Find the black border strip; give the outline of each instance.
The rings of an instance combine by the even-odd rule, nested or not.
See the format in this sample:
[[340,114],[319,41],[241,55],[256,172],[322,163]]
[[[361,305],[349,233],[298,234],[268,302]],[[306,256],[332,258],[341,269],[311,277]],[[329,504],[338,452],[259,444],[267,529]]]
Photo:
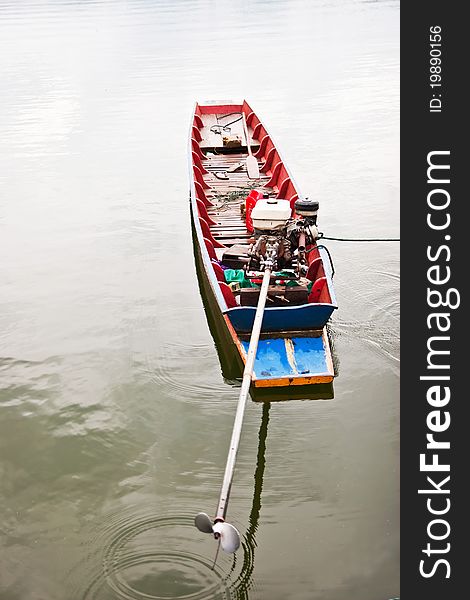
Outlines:
[[[465,464],[468,453],[463,440],[470,437],[465,413],[468,393],[465,389],[467,353],[464,342],[465,328],[469,330],[465,317],[470,251],[466,243],[470,236],[464,212],[469,199],[463,183],[467,173],[464,137],[470,128],[464,107],[466,82],[468,78],[468,29],[461,2],[402,2],[401,8],[401,366],[401,599],[449,600],[467,596],[464,561],[467,553],[464,545],[467,526],[464,511],[467,501],[463,488],[468,470]],[[429,429],[428,415],[437,409],[440,416],[429,417],[432,427],[451,419],[448,429],[434,435],[435,440],[450,441],[450,449],[432,450],[426,448]],[[427,288],[439,290],[444,295],[453,287],[449,302],[454,305],[460,296],[460,306],[454,309],[446,307],[430,308]],[[432,64],[431,45],[439,37],[429,38],[440,28],[441,43],[432,54],[441,58],[441,86],[431,87]],[[424,452],[427,463],[432,462],[432,453],[437,453],[439,463],[450,465],[450,471],[420,471],[420,455]],[[433,385],[438,389],[431,399],[444,394],[444,387],[448,387],[451,395],[448,403],[432,407],[426,394]],[[429,152],[450,151],[430,156],[431,162],[451,165],[446,177],[444,169],[430,170],[430,183],[427,176]],[[450,200],[447,208],[436,210],[428,206],[428,194],[433,189],[442,191],[431,194],[431,203],[446,203],[448,193]],[[428,318],[432,312],[447,313],[439,322],[448,332],[437,331],[438,318]],[[450,221],[446,229],[433,229],[427,222],[429,212],[437,225]],[[451,273],[447,283],[431,284],[428,277],[444,278]],[[436,485],[450,493],[418,493],[419,489],[436,490]],[[449,376],[449,380],[420,380],[420,376]],[[429,342],[432,349],[449,350],[449,354],[429,355]],[[434,510],[450,509],[442,515],[431,515],[429,507]],[[438,98],[442,103],[441,112],[430,112],[430,102],[435,110],[439,108]],[[448,336],[449,340],[442,338],[429,341],[432,336]],[[436,541],[429,537],[429,531],[435,536],[444,538]],[[435,519],[447,520],[449,527],[443,522],[431,523]],[[450,369],[429,367],[448,364]],[[430,302],[438,303],[439,296],[435,294]],[[420,563],[424,560],[421,568],[429,577],[420,574]],[[438,269],[428,272],[429,268],[437,265]],[[449,475],[448,483],[440,483]],[[426,480],[433,477],[434,485]],[[448,176],[450,183],[443,183]]]

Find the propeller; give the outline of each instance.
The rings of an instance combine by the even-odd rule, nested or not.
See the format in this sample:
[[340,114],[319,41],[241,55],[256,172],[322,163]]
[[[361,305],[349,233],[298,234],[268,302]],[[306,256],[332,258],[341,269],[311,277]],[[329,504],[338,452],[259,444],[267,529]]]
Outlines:
[[213,533],[215,539],[219,540],[222,550],[229,554],[236,552],[240,545],[240,535],[237,529],[231,524],[221,521],[213,523],[207,514],[201,512],[196,515],[195,520],[195,525],[200,532],[207,533]]

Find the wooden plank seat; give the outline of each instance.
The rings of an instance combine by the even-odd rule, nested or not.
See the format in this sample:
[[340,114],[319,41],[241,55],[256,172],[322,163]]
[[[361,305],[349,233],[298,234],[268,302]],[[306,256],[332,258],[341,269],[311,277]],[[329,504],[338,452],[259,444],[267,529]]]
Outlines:
[[[293,306],[307,304],[309,294],[306,286],[296,286],[288,287],[281,285],[270,285],[268,288],[268,295],[266,303],[267,306]],[[259,298],[260,288],[242,288],[240,291],[240,302],[242,306],[256,306]]]
[[224,239],[223,241],[225,246],[229,248],[233,246],[243,244],[247,242],[249,238],[234,238],[232,239]]
[[247,232],[246,228],[241,229],[237,228],[232,229],[214,230],[213,229],[212,234],[215,237],[226,237],[245,236],[249,236],[249,232]]

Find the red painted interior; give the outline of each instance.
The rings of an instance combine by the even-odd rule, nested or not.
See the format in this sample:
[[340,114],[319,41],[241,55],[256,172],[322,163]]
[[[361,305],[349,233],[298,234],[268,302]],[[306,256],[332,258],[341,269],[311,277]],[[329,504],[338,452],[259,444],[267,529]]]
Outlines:
[[326,277],[321,277],[315,281],[313,285],[310,293],[308,299],[310,303],[320,302],[321,293],[327,282]]
[[321,264],[322,266],[322,259],[318,256],[310,263],[306,276],[310,281],[315,281],[317,277],[318,271]]
[[260,121],[254,126],[253,131],[253,138],[258,139],[256,140],[261,140],[267,133]]
[[199,220],[203,234],[204,238],[208,240],[212,243],[214,249],[215,248],[223,248],[227,247],[225,246],[219,242],[214,238],[206,221],[201,217],[199,217]]
[[289,198],[291,208],[293,216],[295,216],[295,202],[298,198],[298,196],[299,195],[295,194]]
[[204,242],[206,246],[210,259],[213,260],[217,261],[217,256],[216,256],[214,248],[210,240],[205,238],[204,237]]
[[194,126],[193,125],[192,132],[192,137],[195,139],[199,142],[202,140],[202,136],[198,128]]
[[[266,186],[274,188],[274,187],[276,183],[279,178],[279,175],[283,167],[282,162],[281,163],[280,159],[274,167],[272,171],[270,180],[267,182]],[[267,174],[270,175],[269,171]]]
[[203,167],[202,162],[198,154],[193,150],[192,153],[193,165],[197,166],[200,170],[202,174],[208,174],[208,171]]
[[195,165],[194,164],[193,169],[196,181],[201,185],[203,189],[210,189],[210,187],[205,181],[199,168]]
[[260,137],[253,136],[255,137],[255,139],[261,140],[259,150],[255,153],[255,157],[264,160],[264,158],[268,144],[270,140],[269,135],[265,135]]
[[229,308],[237,307],[238,305],[236,301],[235,297],[231,289],[227,283],[220,281],[219,280],[219,285],[222,292],[225,300]]
[[215,273],[218,281],[221,282],[226,283],[223,269],[222,268],[218,263],[212,262],[212,266]]
[[200,199],[196,198],[196,202],[199,215],[200,216],[210,225],[214,225],[217,223],[211,219],[204,204]]
[[201,105],[203,106],[198,105],[200,110],[200,115],[209,114],[224,114],[232,112],[241,112],[243,105],[237,105],[232,104],[228,105]]
[[246,199],[245,203],[246,211],[246,227],[249,233],[253,233],[254,230],[251,215],[253,209],[258,200],[263,197],[263,192],[256,190],[252,190]]
[[206,196],[203,188],[201,184],[196,180],[194,182],[196,190],[197,197],[203,201],[206,206],[206,207],[210,207],[214,205],[208,200]]
[[288,190],[289,186],[291,183],[290,177],[288,175],[282,182],[279,186],[277,197],[280,198],[284,198],[284,199],[288,197]]
[[261,172],[265,173],[268,172],[272,165],[276,154],[276,150],[274,146],[273,145],[270,149],[269,146],[270,139],[266,147],[269,148],[269,149],[266,154],[266,155],[261,159],[265,161],[263,166],[261,168]]
[[191,143],[193,151],[199,156],[201,160],[206,159],[205,155],[203,154],[197,141],[197,140],[192,137],[191,139]]
[[248,125],[254,128],[255,128],[260,121],[256,114],[253,112],[246,102],[245,101],[242,109],[245,115],[246,120],[247,124]]

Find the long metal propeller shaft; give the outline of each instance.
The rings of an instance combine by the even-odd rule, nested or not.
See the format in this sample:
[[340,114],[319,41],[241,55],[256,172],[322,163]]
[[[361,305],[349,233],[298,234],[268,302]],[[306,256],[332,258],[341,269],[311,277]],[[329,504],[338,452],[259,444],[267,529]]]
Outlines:
[[225,519],[232,481],[235,464],[241,433],[244,413],[246,406],[246,402],[249,392],[254,365],[261,329],[271,272],[271,267],[269,263],[265,269],[256,312],[245,365],[242,382],[232,434],[228,456],[221,490],[218,505],[215,521]]
[[195,518],[195,524],[198,530],[204,533],[212,533],[219,542],[224,552],[233,553],[240,547],[240,534],[234,526],[225,522],[225,520],[233,477],[236,458],[238,450],[247,398],[248,397],[261,329],[271,273],[273,266],[274,256],[277,251],[277,246],[273,246],[267,259],[264,264],[265,268],[246,359],[242,382],[227,460],[216,515],[213,523],[206,513],[198,513]]

